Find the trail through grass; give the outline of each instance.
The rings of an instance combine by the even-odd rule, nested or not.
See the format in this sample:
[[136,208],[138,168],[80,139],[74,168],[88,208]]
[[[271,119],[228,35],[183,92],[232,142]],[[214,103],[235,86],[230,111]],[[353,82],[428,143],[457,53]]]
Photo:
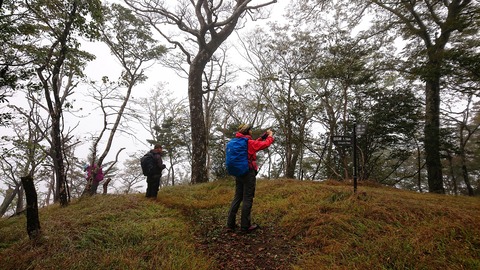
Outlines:
[[228,207],[234,191],[234,182],[225,180],[200,185],[167,187],[161,190],[156,201],[147,199],[141,194],[96,196],[73,201],[68,207],[51,206],[40,210],[42,237],[37,243],[30,241],[26,233],[24,216],[0,219],[0,269],[480,269],[480,198],[460,197],[430,194],[421,194],[382,187],[360,186],[355,195],[350,186],[335,182],[322,183],[288,180],[258,181],[252,216],[254,222],[259,223],[262,228],[252,234],[232,233],[224,231]]

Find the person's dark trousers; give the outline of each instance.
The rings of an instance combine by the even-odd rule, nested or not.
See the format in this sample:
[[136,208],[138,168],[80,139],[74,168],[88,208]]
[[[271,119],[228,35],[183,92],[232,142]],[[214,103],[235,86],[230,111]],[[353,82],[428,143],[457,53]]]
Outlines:
[[241,225],[240,223],[242,229],[248,229],[251,225],[251,211],[253,204],[253,199],[255,194],[256,180],[256,170],[250,170],[245,176],[236,177],[236,188],[234,197],[232,201],[228,216],[227,225],[230,228],[235,228],[236,220],[236,216],[240,205],[242,202],[241,219]]
[[149,197],[156,198],[158,193],[159,189],[161,175],[162,174],[158,175],[147,176],[147,184],[146,197]]

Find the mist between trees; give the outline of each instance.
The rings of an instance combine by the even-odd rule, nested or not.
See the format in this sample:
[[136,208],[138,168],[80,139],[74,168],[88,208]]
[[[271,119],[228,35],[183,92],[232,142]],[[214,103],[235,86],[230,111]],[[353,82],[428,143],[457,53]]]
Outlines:
[[[0,3],[0,32],[3,42],[0,56],[1,154],[3,204],[0,213],[18,212],[25,208],[20,176],[31,175],[39,192],[39,206],[57,202],[66,206],[71,199],[81,195],[86,185],[83,164],[99,164],[111,180],[107,193],[145,192],[145,179],[140,172],[139,159],[155,142],[164,145],[166,169],[162,178],[162,185],[192,184],[226,179],[224,146],[241,122],[253,124],[256,138],[268,128],[275,130],[275,145],[259,155],[260,176],[269,179],[283,177],[307,181],[339,180],[351,181],[353,167],[352,146],[335,146],[331,136],[352,136],[353,122],[366,124],[366,132],[357,138],[358,181],[367,181],[423,192],[476,195],[480,187],[479,102],[479,40],[480,4],[476,1],[320,1],[290,1],[282,17],[272,18],[270,11],[278,4],[273,1],[180,1],[172,3],[161,2],[148,13],[144,12],[150,1],[136,0],[117,1],[114,5],[96,0],[72,1],[11,1],[5,0]],[[96,51],[83,51],[85,41],[106,45],[120,75],[85,74],[87,64],[95,58]],[[175,81],[187,81],[185,89],[175,88]],[[78,155],[81,147],[88,147],[88,154]],[[111,73],[107,65],[97,73]]]

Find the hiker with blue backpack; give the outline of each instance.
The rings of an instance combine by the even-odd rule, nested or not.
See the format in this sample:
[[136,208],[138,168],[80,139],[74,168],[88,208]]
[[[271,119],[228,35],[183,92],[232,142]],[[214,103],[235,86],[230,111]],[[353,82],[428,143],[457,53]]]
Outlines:
[[255,194],[256,180],[256,176],[258,172],[258,166],[256,162],[256,153],[261,150],[268,148],[274,142],[273,133],[269,128],[261,137],[255,140],[252,139],[252,126],[248,124],[243,124],[239,126],[236,136],[228,142],[226,149],[226,166],[229,173],[235,177],[236,186],[235,190],[235,194],[229,210],[227,222],[227,231],[234,231],[236,228],[236,216],[241,203],[242,204],[240,228],[242,232],[250,232],[259,228],[259,225],[251,223],[251,211],[253,204],[253,199]]
[[144,155],[141,159],[141,163],[142,171],[143,175],[147,176],[147,184],[146,197],[151,198],[157,198],[158,193],[160,185],[160,181],[162,173],[162,170],[166,168],[166,164],[163,164],[162,155],[163,150],[161,144],[156,144],[153,149]]

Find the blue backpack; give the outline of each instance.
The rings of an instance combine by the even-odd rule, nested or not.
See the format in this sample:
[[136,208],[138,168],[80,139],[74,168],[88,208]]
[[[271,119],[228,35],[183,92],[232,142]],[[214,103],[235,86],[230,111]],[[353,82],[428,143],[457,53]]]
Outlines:
[[226,164],[227,170],[230,175],[236,176],[240,176],[244,175],[248,172],[249,168],[248,163],[248,138],[244,137],[239,138],[234,138],[230,140],[227,144],[226,149]]

